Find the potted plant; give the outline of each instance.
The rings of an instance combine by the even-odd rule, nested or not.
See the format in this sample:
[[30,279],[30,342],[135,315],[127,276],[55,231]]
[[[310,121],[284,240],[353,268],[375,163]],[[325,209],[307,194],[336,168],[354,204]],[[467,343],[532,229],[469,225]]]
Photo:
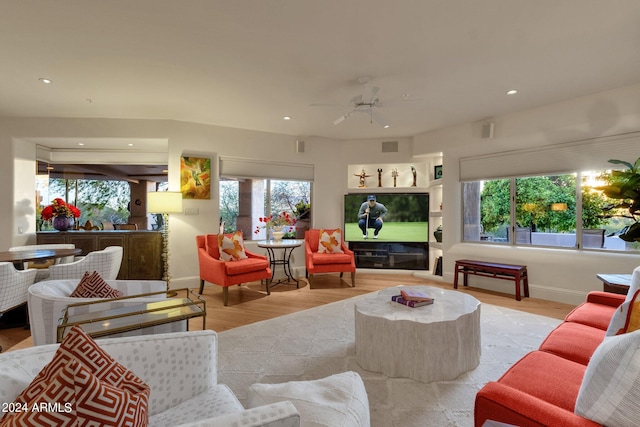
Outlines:
[[616,201],[607,205],[603,208],[606,213],[603,218],[620,217],[631,218],[635,223],[622,229],[619,237],[623,240],[629,242],[640,241],[640,224],[638,221],[640,218],[640,157],[632,164],[626,161],[611,159],[608,163],[625,165],[628,169],[620,170],[613,170],[610,172],[602,174],[601,178],[606,184],[595,189],[603,191],[605,196]]

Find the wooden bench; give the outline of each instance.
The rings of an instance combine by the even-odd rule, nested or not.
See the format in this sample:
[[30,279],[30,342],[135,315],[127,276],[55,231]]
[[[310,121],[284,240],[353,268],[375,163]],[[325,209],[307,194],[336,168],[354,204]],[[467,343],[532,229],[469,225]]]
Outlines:
[[516,300],[521,301],[521,295],[520,282],[523,281],[524,296],[529,297],[527,266],[521,265],[506,264],[490,262],[470,260],[458,260],[455,262],[454,283],[454,289],[458,289],[458,277],[459,273],[463,273],[463,285],[468,287],[468,275],[474,275],[515,281],[515,286]]

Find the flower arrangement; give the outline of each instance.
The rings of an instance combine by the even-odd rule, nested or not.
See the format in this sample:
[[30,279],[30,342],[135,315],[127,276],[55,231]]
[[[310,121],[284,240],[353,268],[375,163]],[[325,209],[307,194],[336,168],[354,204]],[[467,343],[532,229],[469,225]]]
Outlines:
[[292,226],[296,224],[296,219],[288,213],[283,211],[283,212],[277,215],[273,214],[268,217],[262,217],[258,218],[259,222],[263,225],[258,225],[253,233],[258,234],[261,228],[265,228],[269,229],[277,227]]
[[57,198],[53,200],[52,204],[42,209],[41,216],[43,220],[48,221],[56,217],[78,218],[81,213],[79,209],[73,205],[66,203],[62,198]]

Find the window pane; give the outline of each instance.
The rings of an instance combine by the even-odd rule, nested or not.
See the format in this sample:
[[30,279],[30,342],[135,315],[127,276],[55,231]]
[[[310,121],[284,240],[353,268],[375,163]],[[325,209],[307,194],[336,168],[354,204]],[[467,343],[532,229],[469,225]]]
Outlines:
[[601,177],[602,171],[582,172],[582,194],[583,212],[582,219],[585,232],[583,236],[583,248],[602,248],[610,250],[640,250],[640,242],[626,242],[618,236],[629,226],[635,222],[629,215],[627,209],[618,209],[606,210],[607,206],[616,205],[621,201],[607,198],[601,191],[595,189],[605,184]]
[[311,183],[307,181],[293,181],[262,179],[243,179],[233,180],[221,178],[220,183],[220,210],[221,220],[224,221],[225,232],[242,231],[246,240],[263,240],[269,237],[260,219],[285,212],[297,220],[296,225],[285,229],[285,238],[303,238],[303,232],[308,228],[310,219],[310,197]]
[[541,176],[516,179],[516,244],[529,244],[547,246],[575,247],[576,243],[576,176],[572,174],[563,175]]
[[510,180],[505,179],[501,180],[477,181],[463,183],[464,235],[464,241],[487,241],[507,243],[508,239],[507,229],[510,222]]

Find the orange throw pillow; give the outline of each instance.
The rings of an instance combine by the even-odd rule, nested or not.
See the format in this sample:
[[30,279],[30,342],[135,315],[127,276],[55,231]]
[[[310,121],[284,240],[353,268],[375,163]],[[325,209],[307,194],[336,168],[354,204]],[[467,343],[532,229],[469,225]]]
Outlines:
[[319,238],[318,253],[326,253],[331,254],[340,253],[344,253],[341,247],[342,238],[341,235],[341,229],[327,230],[321,229],[319,233]]
[[[69,426],[77,419],[78,425],[128,425],[143,426],[148,424],[148,400],[150,392],[148,385],[102,350],[77,324],[71,330],[60,345],[51,362],[42,369],[27,388],[15,399],[14,406],[26,408],[26,412],[16,412],[6,415],[2,422],[9,426],[40,425],[36,423],[27,423],[30,417],[41,416],[48,420],[55,416],[64,419],[72,417]],[[42,401],[50,405],[39,414],[34,413],[33,408],[39,408]],[[57,423],[57,418],[52,418],[56,420],[52,425],[67,425]],[[22,415],[28,418],[15,418]]]
[[220,258],[224,261],[235,261],[248,258],[245,251],[243,243],[243,236],[241,231],[237,231],[232,234],[218,234],[218,243]]
[[70,297],[85,298],[117,298],[123,296],[122,292],[113,288],[104,281],[96,271],[91,274],[85,272],[83,277],[78,285],[70,295]]

